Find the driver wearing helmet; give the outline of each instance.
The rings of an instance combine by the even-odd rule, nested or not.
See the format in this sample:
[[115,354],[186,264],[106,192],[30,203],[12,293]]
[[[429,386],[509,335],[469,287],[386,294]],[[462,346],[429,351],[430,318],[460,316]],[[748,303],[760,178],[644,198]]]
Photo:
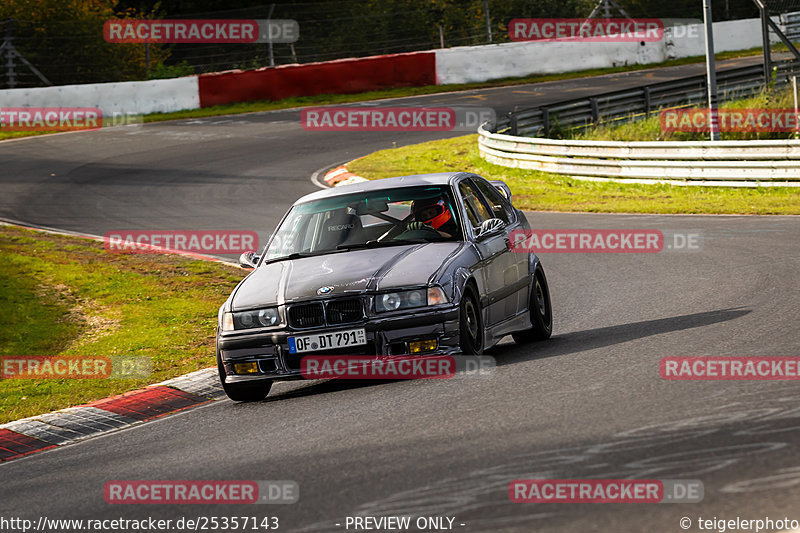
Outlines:
[[407,230],[433,229],[439,233],[442,237],[451,238],[457,233],[457,227],[455,219],[445,200],[441,197],[437,198],[429,198],[412,201],[411,212],[414,220],[407,225]]

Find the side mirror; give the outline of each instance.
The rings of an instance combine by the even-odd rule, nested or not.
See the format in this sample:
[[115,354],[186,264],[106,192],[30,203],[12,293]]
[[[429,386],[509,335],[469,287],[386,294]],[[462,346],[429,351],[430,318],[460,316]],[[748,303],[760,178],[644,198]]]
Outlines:
[[254,251],[249,251],[240,255],[239,260],[239,265],[245,268],[250,268],[255,269],[260,257],[256,255]]
[[480,239],[487,237],[492,235],[501,233],[504,227],[505,227],[505,223],[500,219],[496,218],[492,218],[483,222],[479,228],[476,237]]
[[512,200],[512,196],[511,191],[507,184],[501,180],[491,180],[489,181],[510,203]]

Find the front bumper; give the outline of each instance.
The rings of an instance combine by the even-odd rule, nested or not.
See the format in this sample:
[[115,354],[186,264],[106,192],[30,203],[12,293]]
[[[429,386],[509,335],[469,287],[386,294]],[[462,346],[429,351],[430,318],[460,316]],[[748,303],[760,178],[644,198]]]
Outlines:
[[[226,383],[240,383],[267,380],[283,380],[302,379],[300,364],[302,356],[315,355],[369,355],[380,356],[409,355],[408,343],[412,341],[437,339],[437,350],[418,355],[449,355],[460,353],[459,340],[459,311],[457,306],[449,305],[430,310],[422,309],[413,309],[402,315],[370,317],[361,322],[333,327],[325,327],[299,330],[286,327],[275,331],[217,333],[217,348],[218,360],[224,367]],[[301,354],[290,354],[287,338],[294,336],[323,332],[327,333],[364,327],[368,344],[353,347],[317,352],[305,352]],[[258,372],[238,375],[235,371],[234,363],[254,363],[258,365]]]

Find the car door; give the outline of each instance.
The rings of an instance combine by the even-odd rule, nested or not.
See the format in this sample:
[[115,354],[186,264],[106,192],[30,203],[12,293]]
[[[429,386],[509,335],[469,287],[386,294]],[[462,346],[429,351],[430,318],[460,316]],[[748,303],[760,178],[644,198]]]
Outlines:
[[[505,312],[513,314],[527,310],[529,302],[530,277],[529,266],[529,253],[516,253],[509,247],[505,252],[508,260],[504,261],[504,278],[505,290],[511,291]],[[508,199],[503,196],[497,188],[484,179],[474,178],[473,181],[477,188],[483,195],[493,216],[502,220],[505,224],[504,232],[506,236],[506,244],[513,231],[523,229],[522,224],[515,209]]]
[[466,179],[458,183],[458,190],[465,208],[467,225],[471,227],[471,237],[480,257],[479,272],[485,291],[482,300],[485,310],[486,325],[493,325],[516,313],[518,306],[516,296],[507,289],[507,282],[518,279],[517,270],[508,245],[508,235],[505,230],[483,237],[476,237],[482,223],[495,217],[472,180]]

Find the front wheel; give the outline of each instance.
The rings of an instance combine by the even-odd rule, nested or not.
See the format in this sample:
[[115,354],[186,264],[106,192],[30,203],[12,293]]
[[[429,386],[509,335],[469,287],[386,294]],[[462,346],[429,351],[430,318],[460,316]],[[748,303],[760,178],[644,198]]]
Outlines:
[[537,266],[534,276],[534,283],[529,300],[529,310],[532,328],[524,331],[518,332],[512,334],[513,339],[519,344],[535,341],[546,340],[551,336],[552,330],[552,310],[549,290],[543,268],[541,266]]
[[480,307],[472,289],[466,288],[460,304],[460,325],[459,329],[460,333],[459,337],[461,350],[464,355],[479,355],[483,353],[484,343],[483,327],[482,323]]
[[244,383],[230,384],[225,382],[226,373],[218,355],[218,371],[221,384],[224,391],[231,400],[239,402],[252,402],[264,400],[270,391],[272,383],[271,381],[260,381],[249,383]]

